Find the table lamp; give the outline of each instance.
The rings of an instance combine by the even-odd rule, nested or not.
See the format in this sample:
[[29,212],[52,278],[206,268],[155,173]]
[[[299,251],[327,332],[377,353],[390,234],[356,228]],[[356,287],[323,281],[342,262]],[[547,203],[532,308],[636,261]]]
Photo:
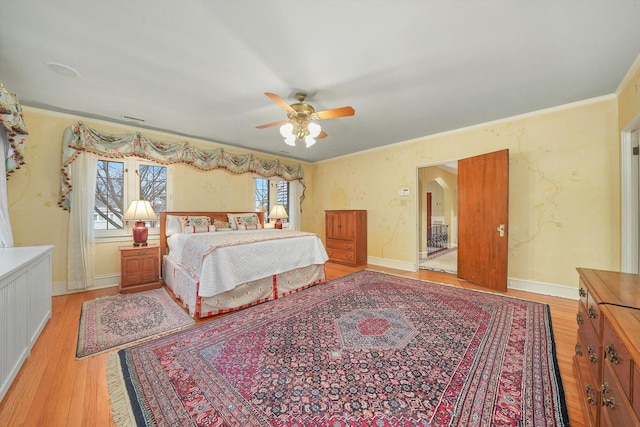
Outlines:
[[132,202],[125,214],[122,220],[129,221],[136,221],[133,231],[134,246],[147,246],[148,229],[145,224],[145,221],[153,221],[157,220],[157,216],[154,211],[149,201],[137,200]]
[[283,229],[282,219],[288,218],[287,213],[283,205],[274,205],[271,210],[269,214],[269,219],[275,219],[276,221],[274,225],[274,229]]

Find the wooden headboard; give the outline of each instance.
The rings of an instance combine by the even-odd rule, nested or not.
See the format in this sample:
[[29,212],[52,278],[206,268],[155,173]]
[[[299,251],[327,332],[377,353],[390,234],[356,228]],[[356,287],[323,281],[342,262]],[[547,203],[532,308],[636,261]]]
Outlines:
[[160,264],[162,264],[162,257],[168,253],[166,230],[166,215],[183,216],[208,216],[212,225],[215,219],[221,221],[228,222],[227,213],[235,214],[250,213],[255,213],[258,217],[262,226],[264,227],[264,212],[236,211],[213,212],[189,211],[172,211],[170,212],[160,212],[160,234],[159,238],[160,248]]

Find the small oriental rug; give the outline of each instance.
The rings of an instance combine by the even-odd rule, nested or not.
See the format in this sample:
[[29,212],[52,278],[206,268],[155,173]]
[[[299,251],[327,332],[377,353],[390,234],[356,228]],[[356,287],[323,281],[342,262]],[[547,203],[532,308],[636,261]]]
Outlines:
[[76,358],[81,358],[92,355],[135,341],[151,337],[195,323],[186,311],[180,307],[164,288],[100,298],[84,302],[81,311],[76,354]]
[[234,426],[568,426],[565,400],[556,360],[548,305],[368,271],[362,271],[306,290],[111,354],[108,361],[108,382],[114,419],[118,425]]

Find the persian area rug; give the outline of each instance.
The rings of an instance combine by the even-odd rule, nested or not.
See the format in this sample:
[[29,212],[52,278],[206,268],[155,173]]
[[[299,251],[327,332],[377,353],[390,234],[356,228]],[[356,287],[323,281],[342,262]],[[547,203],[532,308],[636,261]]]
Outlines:
[[111,354],[108,363],[108,383],[114,419],[118,425],[231,426],[568,426],[564,394],[556,360],[548,305],[368,271],[364,271],[320,284],[287,297],[259,305]]
[[81,358],[92,355],[135,341],[151,337],[195,323],[186,311],[180,307],[164,288],[128,294],[121,294],[111,297],[106,297],[84,302],[81,311],[76,354],[76,358]]

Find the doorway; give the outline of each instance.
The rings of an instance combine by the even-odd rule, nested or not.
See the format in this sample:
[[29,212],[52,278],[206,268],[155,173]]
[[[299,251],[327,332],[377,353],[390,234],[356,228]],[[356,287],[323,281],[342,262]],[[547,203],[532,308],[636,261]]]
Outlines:
[[457,274],[457,160],[443,164],[423,167],[418,168],[419,214],[419,268],[453,274]]
[[[455,272],[457,277],[494,290],[507,291],[508,257],[508,237],[509,149],[496,151],[458,160],[455,183],[445,180],[443,166],[417,168],[417,186],[419,193],[419,211],[417,228],[419,233],[418,256],[428,254],[429,239],[434,236],[425,234],[431,224],[425,225],[426,211],[423,201],[429,199],[426,195],[428,186],[433,182],[439,185],[430,189],[441,188],[456,193],[457,197],[443,198],[443,218],[453,226],[447,238],[457,253],[457,267]],[[436,197],[432,194],[432,209],[438,207]]]
[[621,142],[622,164],[621,170],[622,192],[622,260],[621,271],[627,273],[638,274],[640,270],[640,189],[639,183],[640,179],[640,116],[638,116],[624,128],[621,134]]

